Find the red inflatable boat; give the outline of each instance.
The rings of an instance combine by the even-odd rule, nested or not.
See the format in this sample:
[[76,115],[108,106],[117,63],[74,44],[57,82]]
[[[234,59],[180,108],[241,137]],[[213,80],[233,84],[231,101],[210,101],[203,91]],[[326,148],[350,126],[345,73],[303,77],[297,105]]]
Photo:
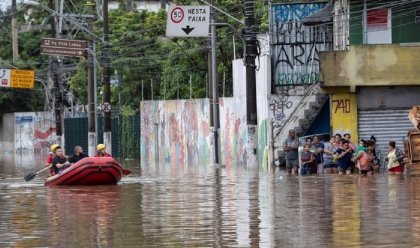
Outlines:
[[76,163],[72,165],[61,173],[54,176],[49,177],[45,182],[45,186],[68,185],[108,185],[117,184],[121,179],[123,172],[128,170],[123,170],[119,163],[114,159],[110,157],[103,157],[99,158],[95,157],[89,157],[83,159]]

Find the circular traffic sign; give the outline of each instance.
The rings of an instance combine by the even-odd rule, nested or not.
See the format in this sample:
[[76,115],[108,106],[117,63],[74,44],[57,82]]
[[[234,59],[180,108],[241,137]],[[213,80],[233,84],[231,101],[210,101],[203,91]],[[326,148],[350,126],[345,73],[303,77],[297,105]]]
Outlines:
[[176,23],[180,23],[183,19],[184,17],[184,13],[183,9],[179,7],[175,7],[171,12],[171,18],[172,22]]
[[101,108],[103,112],[107,113],[111,111],[111,104],[107,102],[101,104]]

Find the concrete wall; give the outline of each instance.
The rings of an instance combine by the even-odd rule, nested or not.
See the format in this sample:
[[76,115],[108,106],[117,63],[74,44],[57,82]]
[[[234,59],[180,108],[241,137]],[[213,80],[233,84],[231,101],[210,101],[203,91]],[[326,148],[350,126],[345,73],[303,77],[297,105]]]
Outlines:
[[[184,166],[210,163],[210,123],[209,99],[196,99],[191,100],[146,101],[141,103],[141,164],[156,165],[169,164],[175,168]],[[246,87],[245,68],[241,59],[233,61],[234,97],[219,98],[220,122],[219,138],[221,163],[227,167],[245,165],[247,155],[248,135],[246,117]],[[260,162],[267,161],[267,154],[269,139],[267,133],[269,112],[267,107],[271,81],[270,74],[270,55],[262,55],[258,63],[259,69],[256,74],[257,84],[258,138],[258,158]]]
[[1,151],[6,152],[13,152],[15,151],[14,138],[14,132],[11,130],[14,130],[14,115],[13,113],[3,114],[2,128],[2,132],[1,145],[0,147]]
[[156,165],[170,164],[172,166],[192,166],[200,164],[208,164],[210,161],[210,140],[209,111],[209,103],[208,99],[196,99],[192,100],[145,101],[141,103],[141,135],[140,139],[141,153],[141,164]]
[[5,114],[3,117],[3,126],[2,133],[3,131],[2,151],[13,152],[36,153],[47,154],[50,146],[56,140],[55,123],[52,113],[48,112],[25,112],[23,113],[17,113]]
[[321,52],[320,57],[321,61],[320,65],[321,75],[321,80],[325,86],[348,86],[354,92],[356,86],[385,86],[408,85],[420,85],[420,71],[416,65],[420,65],[420,46],[381,45],[358,45],[356,46],[351,46],[349,51]]

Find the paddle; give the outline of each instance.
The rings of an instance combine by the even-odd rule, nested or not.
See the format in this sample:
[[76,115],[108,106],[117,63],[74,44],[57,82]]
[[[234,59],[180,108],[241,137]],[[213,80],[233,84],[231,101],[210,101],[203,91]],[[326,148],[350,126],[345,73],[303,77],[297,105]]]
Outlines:
[[38,174],[46,170],[51,168],[52,166],[53,165],[46,167],[43,169],[34,173],[31,173],[25,176],[24,179],[27,182],[33,180],[36,176]]
[[131,171],[130,170],[121,168],[122,170],[123,175],[127,176],[127,175],[131,174]]

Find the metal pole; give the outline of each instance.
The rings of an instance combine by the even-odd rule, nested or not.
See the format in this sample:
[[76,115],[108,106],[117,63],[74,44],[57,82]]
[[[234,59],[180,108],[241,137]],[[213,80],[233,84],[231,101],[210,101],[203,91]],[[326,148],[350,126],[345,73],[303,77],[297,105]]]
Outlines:
[[141,81],[142,87],[142,101],[144,101],[144,80]]
[[248,155],[247,164],[253,166],[257,164],[257,112],[256,89],[256,71],[255,58],[257,55],[257,44],[255,22],[255,11],[254,0],[245,0],[245,42],[246,46],[245,51],[246,81],[246,103],[247,115],[248,137]]
[[179,79],[177,79],[177,98],[179,101]]
[[226,77],[226,72],[224,72],[223,75],[223,91],[222,96],[225,97],[225,91]]
[[164,100],[166,100],[166,78],[164,81]]
[[17,17],[17,9],[16,0],[12,0],[12,42],[12,43],[13,63],[15,64],[17,60],[19,55],[18,52],[18,36]]
[[153,96],[154,91],[153,86],[153,80],[152,78],[150,83],[151,85],[151,94],[152,102],[154,99],[154,94]]
[[[87,62],[88,72],[88,152],[89,156],[95,156],[96,151],[95,146],[96,148],[96,119],[95,110],[96,106],[95,101],[95,91],[96,91],[94,83],[95,81],[94,64],[94,60],[92,52],[94,51],[93,39],[92,35],[88,33],[88,46],[89,50],[87,54],[88,60],[87,58],[88,64]],[[93,14],[93,4],[89,1],[86,2],[88,14]],[[91,33],[93,28],[92,23],[93,19],[89,19],[88,25],[88,29]]]
[[190,75],[189,85],[190,87],[190,99],[192,99],[192,75]]
[[[62,139],[63,131],[62,133],[61,99],[60,83],[61,77],[59,74],[60,68],[60,62],[58,56],[53,56],[56,57],[52,59],[50,68],[51,76],[53,81],[54,103],[54,110],[56,130],[56,140],[58,145],[62,146]],[[58,28],[58,22],[56,17],[53,17],[51,25],[52,29],[52,33],[54,37],[59,38],[61,32]],[[49,2],[50,7],[54,8],[54,2],[51,0]]]
[[[103,0],[103,86],[104,86],[103,90],[104,94],[103,101],[106,104],[110,106],[111,101],[110,80],[110,59],[109,55],[110,51],[109,42],[108,4],[108,0]],[[106,147],[106,151],[109,153],[112,153],[112,147],[111,124],[111,111],[104,111],[104,143]]]
[[93,50],[92,54],[94,59],[93,64],[93,69],[94,87],[93,85],[94,91],[94,103],[95,129],[95,139],[94,143],[97,144],[98,130],[98,125],[96,124],[98,119],[98,111],[97,106],[98,108],[97,89],[98,89],[97,84],[97,64],[94,62],[97,61],[96,56],[96,44],[97,43],[93,42]]
[[236,46],[235,37],[236,36],[232,35],[233,45],[233,57],[235,61],[236,59]]
[[[213,118],[214,124],[213,128],[214,140],[214,157],[213,164],[219,164],[218,132],[219,126],[219,119],[218,96],[217,72],[216,40],[216,26],[212,24],[211,29],[211,64],[212,72],[211,76],[212,82],[212,91],[213,97],[212,101],[213,109]],[[214,6],[212,6],[210,16],[210,23],[215,23],[215,13]],[[211,0],[211,4],[214,5],[214,0]]]
[[[209,85],[208,80],[208,73],[206,73],[205,80],[205,90],[206,88],[205,96],[206,98],[210,97],[208,95],[208,89]],[[211,61],[210,58],[208,61],[210,62],[209,64],[211,64]]]
[[60,28],[57,28],[61,31],[59,32],[62,33],[63,19],[63,12],[64,4],[64,0],[61,0],[60,3],[59,10],[59,14],[60,14],[58,26]]

